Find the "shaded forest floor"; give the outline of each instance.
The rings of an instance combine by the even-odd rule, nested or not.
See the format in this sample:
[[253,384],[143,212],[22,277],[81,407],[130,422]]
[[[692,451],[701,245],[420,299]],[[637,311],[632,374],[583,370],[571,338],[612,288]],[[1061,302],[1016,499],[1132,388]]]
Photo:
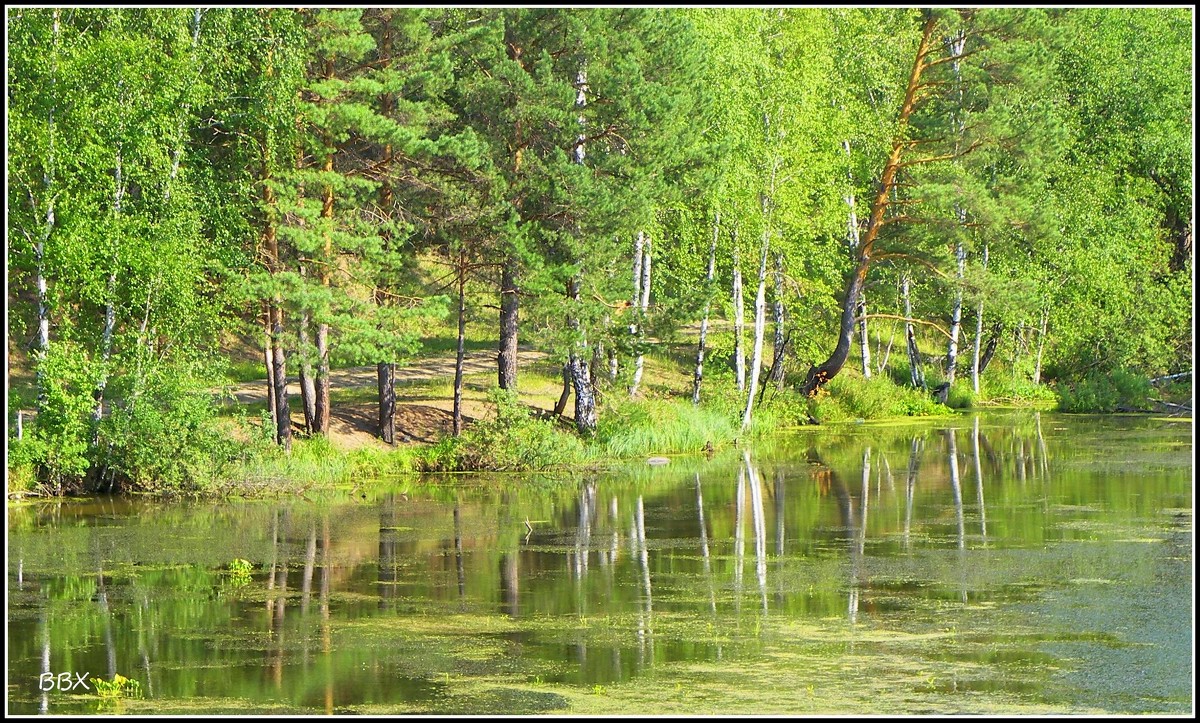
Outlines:
[[[455,356],[415,359],[396,370],[396,422],[397,442],[431,443],[453,430],[453,382],[455,371]],[[377,369],[374,365],[331,370],[330,442],[340,449],[355,449],[365,446],[386,446],[379,438]],[[463,415],[467,424],[486,413],[485,391],[493,385],[496,372],[496,353],[494,349],[467,352],[464,357]],[[518,362],[524,378],[519,378],[523,400],[548,412],[555,399],[545,400],[558,390],[545,389],[539,375],[527,373],[547,356],[542,352],[527,350],[518,352]],[[226,405],[236,404],[253,411],[266,410],[266,380],[253,380],[232,385]],[[294,432],[301,433],[305,427],[298,380],[290,380],[287,388]]]

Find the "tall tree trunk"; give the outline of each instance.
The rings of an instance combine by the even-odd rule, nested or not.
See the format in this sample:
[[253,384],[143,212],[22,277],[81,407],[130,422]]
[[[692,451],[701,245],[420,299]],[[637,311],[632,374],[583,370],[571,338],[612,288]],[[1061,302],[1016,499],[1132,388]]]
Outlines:
[[[703,375],[703,363],[711,302],[711,298],[706,298],[705,306],[700,328],[696,365],[695,366],[692,400],[694,405],[698,405],[700,400],[700,391]],[[706,277],[706,295],[712,295],[712,285],[715,275],[715,267],[716,247],[719,236],[719,227],[720,221],[719,212],[714,214],[713,237],[710,247],[710,251]]]
[[[948,346],[946,365],[946,383],[952,386],[955,379],[958,354],[958,343],[961,332],[961,323],[963,295],[961,285],[964,277],[966,252],[965,247],[960,240],[956,246],[957,272],[957,286],[951,312],[950,335]],[[960,223],[965,223],[965,210],[959,209]]]
[[[981,294],[977,305],[975,338],[973,350],[972,371],[972,386],[975,394],[980,394],[981,355],[984,305],[983,295]],[[982,257],[982,266],[985,273],[987,268],[989,253],[988,245],[984,243]]]
[[[329,324],[322,320],[317,326],[316,337],[317,367],[315,382],[315,433],[328,434],[330,418],[329,335]],[[324,241],[324,255],[320,268],[320,278],[322,285],[328,287],[330,283],[329,267],[333,263],[331,229],[326,225]],[[333,184],[325,184],[323,191],[323,199],[321,217],[328,224],[332,224],[333,214]],[[323,168],[326,173],[333,173],[333,155],[331,151],[326,157]]]
[[517,389],[517,370],[519,303],[516,269],[517,262],[515,256],[511,255],[506,260],[502,270],[499,320],[500,324],[500,335],[498,355],[498,382],[500,389]]
[[1049,313],[1048,306],[1041,309],[1038,343],[1035,360],[1035,368],[1032,381],[1035,385],[1040,384],[1044,344],[1046,335]]
[[562,368],[562,390],[559,398],[555,405],[552,413],[556,416],[561,416],[564,412],[571,393],[572,385],[571,369],[569,364],[564,364]]
[[[316,399],[315,382],[311,365],[309,349],[310,345],[309,330],[311,322],[309,311],[305,308],[300,311],[298,338],[299,379],[302,405],[304,414],[304,426],[306,434],[311,435],[316,431]],[[301,276],[305,275],[305,267],[302,262],[299,267]]]
[[[276,442],[290,452],[292,439],[291,418],[286,386],[286,357],[284,345],[284,328],[282,306],[282,298],[276,293],[267,303],[270,338],[269,343],[272,357],[269,371],[275,396],[275,406]],[[280,272],[281,265],[276,223],[277,203],[270,181],[268,162],[264,157],[261,184],[266,218],[263,233],[262,247],[265,253],[269,273],[274,276]]]
[[104,326],[102,334],[101,373],[95,392],[95,405],[93,413],[93,421],[96,426],[93,432],[92,445],[96,444],[98,437],[98,426],[102,418],[103,400],[109,374],[107,367],[111,357],[115,322],[115,303],[117,267],[119,262],[118,251],[120,240],[120,218],[122,211],[122,203],[126,188],[123,173],[123,153],[122,144],[118,140],[115,156],[115,187],[112,205],[117,227],[117,237],[114,243],[112,265],[107,282],[105,297]]
[[[394,354],[388,353],[386,358],[377,362],[378,433],[381,439],[389,445],[395,445],[395,421],[396,407]],[[379,44],[379,58],[382,68],[390,67],[393,61],[392,16],[388,13],[381,13],[381,30]],[[391,216],[394,205],[394,196],[390,177],[385,177],[379,188],[379,204],[384,213]],[[385,92],[379,95],[380,115],[389,119],[394,112],[395,100],[393,94]],[[388,302],[383,291],[392,282],[386,275],[377,281],[376,306],[385,306]],[[383,161],[390,171],[394,160],[392,143],[386,142],[383,147]],[[391,231],[382,231],[381,238],[386,252],[392,252],[393,239]]]
[[[894,338],[896,327],[895,323],[893,323],[886,348],[878,354],[880,359],[877,363],[876,370],[880,373],[885,372],[888,367],[888,363],[893,346]],[[882,347],[882,338],[880,337],[878,343]]]
[[870,379],[872,374],[869,338],[866,315],[867,311],[865,296],[865,292],[860,292],[858,307],[856,313],[859,319],[859,325],[858,334],[863,375],[865,379]]
[[783,277],[783,250],[776,250],[775,257],[774,283],[773,322],[774,329],[773,352],[770,380],[776,384],[777,390],[782,390],[784,381],[784,361],[787,342],[784,335],[785,311],[783,299],[784,288]]
[[751,423],[753,403],[758,387],[762,357],[763,339],[765,335],[765,291],[766,271],[769,248],[769,229],[764,229],[760,262],[757,291],[755,301],[755,316],[754,339],[750,371],[751,375],[747,396],[747,400],[741,427],[743,431],[748,429]]
[[462,412],[463,368],[465,352],[465,291],[466,259],[461,252],[458,260],[457,299],[457,338],[453,406],[453,430],[454,436],[460,436],[463,427]]
[[735,319],[734,324],[734,354],[737,388],[742,393],[745,389],[746,366],[745,361],[744,322],[744,306],[742,276],[740,266],[737,230],[735,226],[732,232],[733,241],[732,262],[732,293]]
[[917,97],[921,74],[927,66],[926,59],[930,51],[930,40],[937,23],[934,13],[926,12],[922,34],[899,113],[891,152],[882,172],[877,194],[872,204],[868,225],[857,254],[857,262],[847,281],[837,343],[829,358],[820,364],[811,367],[799,389],[803,395],[810,396],[840,371],[848,357],[858,301],[869,271],[874,244],[884,223],[884,213],[889,205],[888,197],[894,185],[896,174],[902,165],[901,158],[904,150],[911,145],[906,132],[906,127]]
[[[854,183],[852,171],[848,170],[848,178],[849,184],[847,193],[844,199],[848,207],[847,229],[848,233],[848,244],[852,255],[857,253],[860,242],[860,231],[855,206]],[[865,294],[860,294],[859,306],[856,313],[859,318],[860,353],[864,378],[869,379],[871,375],[869,339],[866,310]],[[849,140],[843,140],[842,144],[849,164],[851,157],[851,150]]]
[[276,404],[278,396],[275,387],[275,377],[273,369],[272,318],[271,305],[270,300],[264,300],[262,317],[264,337],[264,366],[267,388],[267,400],[272,429],[277,429],[277,413]]
[[926,390],[926,385],[919,350],[916,342],[914,324],[909,320],[913,317],[910,296],[910,277],[906,272],[902,277],[901,283],[904,308],[906,346],[910,367],[910,376],[912,387]]
[[[642,348],[644,333],[643,327],[648,308],[651,284],[651,265],[652,259],[650,238],[646,238],[641,246],[641,251],[643,258],[640,264],[641,279],[637,290],[640,294],[640,298],[634,300],[636,307],[635,311],[643,323],[638,323],[635,342],[638,346],[634,366],[633,378],[630,393],[631,398],[635,396],[643,373],[644,359]],[[642,237],[641,231],[638,237]]]
[[[573,342],[567,365],[570,379],[575,396],[575,424],[578,432],[584,436],[590,436],[594,433],[597,421],[596,416],[595,398],[592,393],[592,388],[588,364],[585,360],[587,349],[586,338]],[[580,298],[580,279],[577,275],[570,280],[569,291],[572,300],[578,305]],[[573,312],[567,323],[578,334],[583,334],[578,319]]]
[[1001,322],[996,322],[990,327],[989,338],[984,347],[980,363],[980,374],[983,374],[993,358],[997,349],[1000,338],[1005,328]]
[[[590,436],[594,433],[596,425],[596,410],[588,365],[586,360],[587,344],[585,333],[573,308],[568,318],[568,325],[575,333],[575,338],[572,343],[567,365],[575,396],[575,422],[578,432],[584,436]],[[587,78],[585,69],[581,67],[577,74],[575,86],[577,90],[575,107],[579,110],[578,122],[582,128],[575,145],[574,159],[576,163],[582,165],[586,157],[584,129],[585,119],[582,113],[586,104]],[[568,286],[568,295],[574,307],[579,306],[582,269],[578,274],[570,279]]]
[[[961,321],[963,296],[962,287],[965,269],[966,249],[961,237],[956,241],[955,252],[957,264],[957,281],[952,309],[946,366],[946,377],[947,389],[955,382],[958,354],[958,343],[961,330]],[[965,121],[962,116],[963,94],[960,65],[958,57],[962,55],[965,47],[965,31],[959,30],[957,34],[948,41],[948,50],[953,60],[951,64],[954,77],[957,85],[958,105],[953,111],[959,136],[955,142],[955,154],[959,151]],[[967,220],[967,210],[956,201],[955,209],[960,227],[965,227]]]
[[[54,191],[56,125],[54,115],[56,108],[53,104],[49,110],[47,123],[48,149],[43,172],[43,184],[47,200],[44,225],[34,245],[36,268],[38,336],[38,346],[35,379],[37,406],[40,414],[47,402],[47,389],[44,365],[50,346],[48,291],[45,263],[46,244],[52,235],[55,225],[55,204],[58,196]],[[56,8],[52,11],[51,90],[55,89],[57,85],[58,54],[60,37],[60,9]]]
[[379,417],[378,422],[380,438],[389,445],[396,445],[395,430],[396,398],[395,393],[395,362],[378,362],[377,367],[377,381],[379,404]]

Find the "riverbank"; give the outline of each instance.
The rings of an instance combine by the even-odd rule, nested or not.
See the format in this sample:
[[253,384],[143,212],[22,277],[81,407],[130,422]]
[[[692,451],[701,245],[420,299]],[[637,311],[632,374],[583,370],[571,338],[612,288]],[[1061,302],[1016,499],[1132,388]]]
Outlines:
[[[633,398],[621,384],[602,381],[598,388],[601,412],[595,436],[584,440],[574,430],[571,404],[558,416],[552,412],[562,388],[559,367],[538,351],[521,352],[520,394],[505,394],[495,388],[494,352],[480,347],[469,351],[464,362],[463,411],[465,426],[462,436],[452,436],[453,358],[440,356],[415,360],[397,372],[397,445],[387,445],[377,437],[377,401],[373,366],[334,369],[330,430],[326,436],[305,437],[299,404],[292,406],[294,440],[289,454],[275,445],[265,399],[265,380],[242,377],[225,388],[209,429],[171,454],[148,443],[141,472],[119,487],[122,491],[213,496],[265,496],[303,493],[312,489],[433,472],[497,471],[502,472],[590,469],[657,456],[711,455],[725,449],[761,443],[782,429],[856,421],[936,417],[954,414],[956,409],[1026,406],[1049,410],[1061,406],[1063,397],[1076,406],[1103,401],[1114,406],[1147,396],[1150,386],[1122,376],[1114,393],[1099,380],[1060,389],[1014,381],[1012,374],[987,377],[978,397],[963,379],[952,386],[943,405],[928,394],[896,382],[895,374],[876,374],[870,380],[847,368],[811,399],[801,397],[789,387],[769,386],[757,401],[750,427],[742,429],[745,400],[727,369],[713,369],[706,378],[700,405],[690,403],[691,372],[683,346],[645,356],[645,381]],[[9,498],[73,492],[71,485],[39,484],[34,472],[35,441],[10,442],[7,489]],[[1159,391],[1183,398],[1177,381]]]

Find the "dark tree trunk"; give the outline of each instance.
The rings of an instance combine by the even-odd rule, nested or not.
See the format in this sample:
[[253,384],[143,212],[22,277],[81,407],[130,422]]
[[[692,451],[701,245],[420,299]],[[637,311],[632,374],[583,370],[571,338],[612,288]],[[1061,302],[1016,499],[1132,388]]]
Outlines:
[[569,366],[564,364],[562,368],[563,388],[559,400],[557,401],[553,410],[553,414],[560,417],[564,412],[571,393],[571,376]]
[[322,434],[328,434],[330,418],[330,391],[328,334],[329,328],[327,324],[322,323],[317,326],[316,340],[317,352],[317,369],[315,381],[316,397],[314,407],[315,432]]
[[905,135],[905,128],[917,100],[921,74],[927,66],[931,39],[937,24],[936,16],[930,12],[924,12],[925,19],[920,42],[916,50],[914,61],[897,121],[898,132],[893,141],[891,152],[882,172],[866,230],[857,255],[857,263],[847,282],[837,342],[834,351],[825,362],[811,367],[799,391],[806,395],[811,395],[840,371],[848,357],[855,320],[855,313],[869,271],[874,244],[885,222],[884,214],[890,203],[889,196],[894,186],[896,175],[902,165],[901,158],[905,149],[912,145]]
[[910,365],[910,377],[911,383],[914,388],[926,389],[926,385],[919,351],[915,337],[915,330],[912,322],[906,320],[912,318],[912,311],[909,290],[910,279],[906,273],[901,282],[904,306],[906,347]]
[[769,379],[776,384],[777,390],[782,390],[784,381],[784,356],[786,349],[786,343],[784,331],[785,317],[785,310],[783,300],[783,251],[776,251],[775,258],[773,319],[774,329],[773,352],[773,361]]
[[283,345],[284,327],[282,310],[272,305],[271,313],[272,317],[272,344],[273,358],[272,373],[274,377],[274,385],[276,397],[276,441],[290,451],[292,436],[290,410],[287,394],[286,383],[286,357]]
[[811,395],[821,386],[838,374],[848,358],[855,324],[855,312],[858,306],[858,301],[868,270],[868,261],[863,257],[848,280],[841,318],[837,343],[833,352],[824,363],[811,367],[804,382],[800,387],[800,392],[806,396]]
[[458,288],[457,313],[457,340],[454,387],[453,412],[453,432],[455,436],[460,436],[463,427],[462,408],[463,370],[465,348],[465,259],[460,257],[457,282]]
[[500,309],[500,337],[498,359],[498,382],[501,389],[516,389],[519,299],[514,259],[510,257],[502,270]]
[[[701,323],[694,376],[694,380],[692,400],[694,404],[698,405],[700,400],[700,391],[703,375],[703,365],[711,301],[707,299]],[[720,218],[718,212],[714,217],[713,236],[710,251],[706,278],[707,286],[706,292],[712,294],[712,284],[715,274],[715,261],[716,247],[719,236],[719,228]]]
[[395,364],[391,362],[380,362],[377,366],[377,374],[379,409],[379,433],[382,440],[386,443],[392,445],[396,444],[395,435],[395,416],[396,408],[395,385]]
[[997,350],[999,341],[1004,329],[1002,324],[996,323],[991,327],[990,336],[984,348],[980,361],[979,369],[981,376],[993,358]]
[[264,302],[263,307],[264,355],[264,367],[266,376],[267,392],[267,404],[273,429],[277,426],[277,413],[276,406],[277,396],[275,388],[275,378],[273,370],[273,355],[271,325],[272,314],[269,302]]
[[[575,424],[579,433],[584,436],[590,436],[595,432],[596,422],[595,398],[593,394],[588,362],[584,359],[587,344],[574,341],[572,346],[567,365],[572,387],[575,394]],[[573,277],[569,286],[569,292],[572,299],[578,303],[580,293],[580,277]],[[567,323],[579,333],[580,327],[578,319],[572,316]]]
[[299,347],[299,378],[301,395],[304,412],[304,426],[306,434],[313,434],[315,427],[315,385],[311,366],[308,355],[309,345],[309,331],[310,319],[307,311],[301,311],[298,335]]

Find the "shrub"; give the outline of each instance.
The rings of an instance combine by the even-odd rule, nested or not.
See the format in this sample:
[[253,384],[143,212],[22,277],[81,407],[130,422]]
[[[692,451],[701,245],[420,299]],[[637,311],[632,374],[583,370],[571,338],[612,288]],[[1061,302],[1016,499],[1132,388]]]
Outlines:
[[741,411],[736,417],[719,408],[707,404],[698,406],[691,403],[690,399],[668,399],[636,401],[622,399],[606,405],[600,418],[592,450],[594,456],[626,458],[653,453],[700,452],[709,442],[715,446],[731,442],[739,436]]
[[494,410],[493,418],[476,421],[457,438],[445,438],[427,450],[422,459],[422,467],[427,471],[458,471],[481,470],[506,471],[545,469],[565,465],[584,457],[584,444],[573,434],[557,427],[554,422],[533,418],[527,408],[521,404],[513,391],[494,388],[489,392],[488,399]]
[[1145,409],[1149,403],[1151,387],[1146,378],[1124,369],[1115,369],[1110,372],[1092,371],[1082,378],[1074,381],[1061,382],[1054,388],[1059,398],[1059,410],[1069,412],[1094,412],[1109,413],[1122,409]]

